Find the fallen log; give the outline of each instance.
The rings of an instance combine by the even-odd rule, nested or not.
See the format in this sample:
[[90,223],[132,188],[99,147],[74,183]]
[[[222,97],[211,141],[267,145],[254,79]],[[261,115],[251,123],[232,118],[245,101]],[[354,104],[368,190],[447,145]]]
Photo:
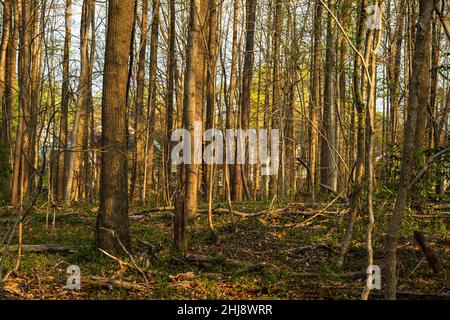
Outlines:
[[442,272],[442,266],[439,260],[434,251],[429,245],[425,237],[422,233],[418,231],[414,231],[414,236],[419,245],[427,260],[430,266],[433,270],[435,274],[438,274]]
[[[239,260],[227,258],[223,260],[224,264],[233,266],[244,267],[256,267],[254,268],[263,267],[267,267],[274,266],[265,262],[253,263]],[[185,260],[191,262],[200,263],[204,263],[217,261],[220,259],[219,258],[202,255],[192,254],[188,254],[185,256]]]
[[136,212],[131,214],[130,216],[136,216],[147,215],[153,213],[157,213],[174,211],[176,209],[173,207],[159,207],[155,208],[151,208]]
[[[360,277],[362,278],[367,276],[366,272],[360,271],[362,272],[351,272],[347,273],[335,274],[332,275],[333,277],[342,278],[356,278]],[[325,275],[320,273],[310,272],[296,272],[291,274],[294,275],[292,276],[303,278],[321,278],[325,277]],[[330,276],[330,275],[327,275],[327,277]]]
[[[130,215],[129,218],[132,221],[137,221],[142,220],[149,216],[153,213],[157,213],[170,212],[170,214],[173,214],[174,208],[172,207],[166,207],[162,208],[154,208],[137,212]],[[270,210],[264,210],[259,212],[253,213],[246,213],[233,210],[233,215],[243,218],[255,218],[270,212]],[[212,210],[213,214],[220,215],[229,214],[231,210],[222,208],[216,208]],[[196,217],[208,213],[208,209],[201,209],[197,210]],[[276,212],[283,211],[284,209],[273,210]],[[158,218],[159,216],[154,215]]]
[[123,288],[128,290],[141,291],[147,292],[149,290],[148,289],[145,285],[121,280],[105,278],[97,276],[86,276],[88,277],[83,277],[83,282],[86,282],[89,287],[89,285],[93,286],[97,286],[107,288],[111,290],[115,287],[119,288]]
[[[74,253],[78,251],[74,248],[61,246],[46,245],[22,245],[21,248],[22,252],[44,253]],[[18,245],[11,245],[13,246],[8,246],[8,251],[11,252],[17,252],[19,248],[18,249]],[[4,247],[0,247],[0,251],[4,249]]]

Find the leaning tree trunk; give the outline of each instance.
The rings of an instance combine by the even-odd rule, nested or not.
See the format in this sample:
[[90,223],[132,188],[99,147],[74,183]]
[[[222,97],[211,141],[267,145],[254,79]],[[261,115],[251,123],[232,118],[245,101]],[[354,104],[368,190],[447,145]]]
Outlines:
[[398,192],[393,213],[388,225],[387,236],[385,261],[386,275],[386,286],[385,291],[386,299],[392,300],[396,299],[397,275],[397,245],[399,237],[400,227],[406,205],[413,166],[415,147],[415,135],[418,116],[418,113],[425,113],[425,109],[429,100],[430,88],[430,62],[431,54],[430,50],[431,46],[431,21],[433,9],[433,1],[427,0],[420,0],[420,13],[417,25],[415,44],[415,50],[413,60],[413,70],[409,93],[408,111],[407,120],[405,124],[403,154],[401,169],[398,188]]

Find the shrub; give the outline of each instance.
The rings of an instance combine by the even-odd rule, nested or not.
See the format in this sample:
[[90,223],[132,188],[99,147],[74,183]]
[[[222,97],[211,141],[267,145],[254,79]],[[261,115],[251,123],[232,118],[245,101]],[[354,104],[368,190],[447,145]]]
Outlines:
[[4,205],[7,200],[9,197],[9,191],[8,180],[10,176],[11,172],[11,169],[9,165],[8,152],[8,150],[6,146],[2,145],[0,145],[0,205]]

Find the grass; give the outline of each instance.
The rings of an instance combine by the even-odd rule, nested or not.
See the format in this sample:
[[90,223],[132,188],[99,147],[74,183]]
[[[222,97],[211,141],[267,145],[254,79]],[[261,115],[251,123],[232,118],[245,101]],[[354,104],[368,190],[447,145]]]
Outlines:
[[[124,289],[116,286],[110,288],[84,284],[83,279],[89,276],[112,277],[135,283],[144,284],[142,273],[131,267],[121,268],[118,263],[98,252],[93,246],[95,211],[89,205],[56,212],[56,225],[46,227],[46,212],[38,209],[30,216],[24,226],[23,244],[47,244],[74,247],[78,252],[69,255],[26,253],[22,255],[19,272],[12,275],[4,285],[9,288],[7,298],[36,299],[248,299],[357,299],[365,284],[364,277],[340,277],[344,273],[366,270],[364,241],[365,222],[362,218],[356,225],[353,243],[344,269],[337,267],[335,262],[339,252],[339,245],[345,231],[346,220],[316,217],[310,225],[303,227],[282,228],[283,224],[300,222],[305,218],[298,214],[304,207],[279,202],[278,207],[289,207],[289,211],[249,219],[235,218],[234,226],[228,215],[213,216],[218,235],[218,241],[213,240],[207,226],[206,216],[197,219],[189,225],[189,252],[212,257],[206,262],[198,263],[185,260],[174,253],[172,246],[172,218],[170,214],[159,215],[130,223],[134,249],[133,254],[138,265],[145,272],[150,284],[148,292]],[[413,241],[412,232],[418,229],[425,233],[448,270],[450,260],[448,220],[435,220],[425,223],[408,214],[402,227],[401,246],[399,250],[400,279],[399,288],[404,291],[432,293],[450,293],[448,274],[437,276],[433,274]],[[377,227],[374,239],[376,264],[382,265],[384,233],[386,217],[384,212],[377,211]],[[64,289],[67,279],[66,268],[70,265],[79,265],[82,273],[82,288],[79,292]],[[271,203],[258,202],[250,205],[238,205],[236,209],[242,211],[258,211],[267,208]],[[0,216],[0,238],[6,231],[12,218],[5,213]],[[12,270],[17,258],[11,253],[5,263],[6,270]],[[225,259],[235,259],[245,263],[241,265],[227,264]],[[315,273],[315,277],[299,276],[306,273]]]

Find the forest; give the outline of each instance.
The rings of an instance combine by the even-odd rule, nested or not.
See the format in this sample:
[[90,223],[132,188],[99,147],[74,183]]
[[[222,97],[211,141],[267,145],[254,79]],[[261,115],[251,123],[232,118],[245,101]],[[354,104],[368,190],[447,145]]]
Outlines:
[[370,300],[450,300],[450,0],[2,0],[0,8],[0,300]]

